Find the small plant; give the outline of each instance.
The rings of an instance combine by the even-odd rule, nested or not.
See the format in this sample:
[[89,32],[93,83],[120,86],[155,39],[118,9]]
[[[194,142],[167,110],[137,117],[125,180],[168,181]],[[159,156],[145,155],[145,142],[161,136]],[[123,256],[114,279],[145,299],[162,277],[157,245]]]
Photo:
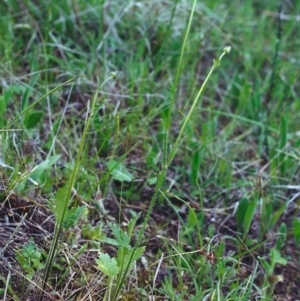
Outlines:
[[43,287],[38,300],[42,301],[50,271],[57,253],[57,249],[59,242],[59,240],[63,232],[67,230],[74,225],[82,214],[85,208],[84,206],[78,207],[73,207],[69,208],[72,191],[77,178],[83,154],[86,146],[85,141],[86,137],[92,121],[96,114],[99,108],[99,104],[97,98],[100,88],[109,80],[116,77],[116,73],[114,71],[99,87],[99,88],[95,93],[90,106],[90,102],[88,105],[88,112],[82,136],[80,140],[79,148],[74,166],[71,172],[69,180],[66,185],[58,190],[55,197],[54,202],[50,203],[50,208],[53,212],[56,220],[56,224],[53,238],[45,267],[42,287]]
[[281,256],[280,252],[277,249],[273,248],[270,251],[270,258],[268,262],[265,258],[258,256],[259,260],[264,270],[265,274],[265,279],[262,291],[263,295],[266,297],[272,293],[276,283],[283,281],[283,276],[281,275],[276,275],[275,272],[275,266],[276,264],[285,265],[287,264],[287,260]]
[[137,220],[138,216],[137,216],[129,222],[128,227],[128,232],[123,231],[118,225],[109,222],[108,224],[114,236],[114,239],[108,238],[103,238],[102,241],[113,245],[117,246],[117,256],[114,258],[110,257],[110,255],[99,251],[99,256],[96,260],[97,265],[100,271],[108,277],[108,287],[105,294],[104,301],[109,300],[117,300],[119,294],[120,288],[124,282],[125,278],[130,270],[133,266],[136,261],[142,256],[145,250],[145,247],[131,247],[130,242],[133,232],[134,227]]
[[250,200],[250,201],[246,198],[242,198],[239,202],[235,215],[236,220],[238,228],[240,229],[243,234],[243,239],[246,239],[252,223],[257,204],[255,200]]
[[43,257],[42,253],[40,251],[35,245],[33,242],[28,242],[30,243],[25,244],[21,249],[16,251],[16,256],[18,263],[28,279],[32,279],[32,278],[36,271],[42,270],[44,268]]
[[40,251],[35,245],[33,242],[26,243],[20,250],[16,250],[16,258],[24,274],[23,278],[22,279],[22,291],[24,295],[25,287],[25,280],[27,279],[31,281],[36,272],[37,272],[43,269],[45,265],[43,261],[44,261],[44,257]]

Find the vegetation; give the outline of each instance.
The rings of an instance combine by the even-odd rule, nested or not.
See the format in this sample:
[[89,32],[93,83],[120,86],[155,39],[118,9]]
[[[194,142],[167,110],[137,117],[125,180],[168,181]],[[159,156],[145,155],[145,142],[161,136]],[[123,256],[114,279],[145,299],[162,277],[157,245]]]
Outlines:
[[298,40],[300,3],[296,1],[212,1],[208,0],[138,1],[105,0],[17,1],[13,0],[0,3],[0,146],[0,298],[4,300],[226,300],[294,300],[300,293],[299,149],[298,113],[300,109],[298,82],[300,56]]

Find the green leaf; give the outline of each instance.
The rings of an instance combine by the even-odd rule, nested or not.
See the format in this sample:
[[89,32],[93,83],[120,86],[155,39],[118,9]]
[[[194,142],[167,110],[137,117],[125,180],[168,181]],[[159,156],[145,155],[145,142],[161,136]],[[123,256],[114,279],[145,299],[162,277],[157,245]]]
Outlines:
[[252,200],[249,203],[244,219],[244,236],[246,236],[249,231],[252,221],[256,208],[257,204],[256,201]]
[[107,166],[111,175],[112,175],[113,179],[121,182],[125,181],[126,182],[132,182],[134,178],[134,177],[127,169],[123,163],[115,161],[116,160],[111,160],[107,162]]
[[267,261],[262,257],[258,256],[258,258],[265,271],[267,275],[271,275],[273,272],[272,268],[271,267]]
[[285,223],[282,223],[280,226],[279,230],[279,234],[276,242],[276,249],[279,250],[284,246],[286,239],[287,228]]
[[43,116],[43,113],[41,112],[33,112],[29,114],[28,114],[25,119],[24,122],[25,127],[28,129],[33,129],[41,120]]
[[104,236],[102,236],[100,240],[100,242],[102,242],[115,246],[119,246],[119,242],[117,240]]
[[75,224],[82,215],[82,214],[86,207],[84,206],[80,206],[82,207],[72,208],[67,210],[65,215],[64,220],[62,223],[62,227],[67,230],[68,229]]
[[274,268],[276,264],[286,265],[287,264],[287,260],[281,256],[280,252],[274,248],[272,248],[270,252],[271,261]]
[[200,151],[198,150],[196,150],[192,158],[191,165],[191,180],[194,186],[195,185],[196,185],[198,178],[199,174],[200,158]]
[[147,184],[150,186],[155,185],[157,182],[157,177],[151,177],[153,178],[148,178],[147,180]]
[[38,248],[32,243],[30,242],[27,244],[23,245],[23,246],[20,250],[16,250],[16,257],[19,264],[26,273],[31,276],[34,274],[34,270],[40,270],[44,268],[44,264],[42,263],[41,262],[42,255]]
[[[118,267],[123,271],[129,264],[129,268],[130,270],[133,266],[134,262],[140,258],[143,254],[145,250],[145,247],[141,247],[136,249],[132,249],[130,250],[126,248],[122,247],[121,246],[118,250],[117,255],[117,259]],[[132,252],[134,252],[132,259],[131,257],[132,255]],[[129,263],[130,260],[131,259],[131,263],[130,261]]]
[[286,117],[282,116],[280,126],[280,142],[279,140],[280,145],[279,146],[282,152],[279,154],[279,158],[280,172],[282,177],[286,176],[285,175],[286,169],[286,154],[284,153],[284,149],[287,143],[287,132],[288,132],[286,119],[284,118]]
[[99,253],[99,257],[97,260],[96,258],[96,262],[100,271],[106,275],[110,277],[115,277],[119,272],[119,268],[117,265],[117,260],[116,262],[115,258],[109,258],[111,257],[107,254],[100,252]]
[[52,206],[52,209],[58,223],[59,223],[62,221],[62,217],[64,210],[65,206],[64,202],[69,201],[65,199],[67,191],[67,187],[62,187],[57,190],[54,202],[54,206]]
[[[245,278],[246,285],[242,290],[242,294],[240,297],[236,298],[236,300],[243,301],[247,301],[250,299],[251,295],[252,292],[253,294],[253,290],[254,282],[257,276],[257,270],[259,265],[257,261],[254,269],[251,274],[246,281],[246,279]],[[231,300],[235,300],[234,298]]]
[[135,214],[137,215],[135,216],[129,221],[128,225],[127,229],[128,227],[128,233],[129,239],[131,239],[134,229],[135,225],[137,221],[140,216],[140,212],[139,214]]
[[21,104],[21,108],[23,112],[28,106],[28,102],[29,98],[31,95],[31,90],[28,88],[26,88],[22,93]]
[[128,248],[123,247],[119,247],[118,251],[117,252],[117,264],[121,271],[123,272],[126,266],[128,265],[129,261],[129,252]]
[[5,113],[7,106],[12,95],[13,89],[11,86],[10,88],[3,93],[0,97],[0,114],[2,117]]
[[112,231],[113,234],[117,241],[119,245],[120,246],[129,249],[131,248],[130,243],[130,239],[128,233],[122,230],[119,226],[119,225],[108,222],[108,225]]
[[50,157],[36,166],[32,169],[29,175],[30,178],[40,183],[41,181],[42,176],[46,170],[49,170],[61,157],[62,156],[58,154]]
[[187,223],[189,227],[193,228],[198,224],[198,220],[196,214],[195,215],[195,210],[191,208],[191,209],[188,210]]
[[240,200],[237,208],[235,216],[236,220],[237,223],[240,228],[244,225],[245,216],[248,208],[249,206],[249,200],[246,198],[244,198]]
[[293,222],[293,231],[296,244],[299,246],[300,242],[300,220],[297,218],[295,218]]
[[26,259],[25,256],[21,253],[22,252],[18,250],[14,251],[16,252],[16,257],[17,261],[21,267],[24,267],[26,263]]
[[146,247],[144,246],[142,247],[140,247],[136,249],[133,259],[136,261],[137,260],[144,254],[145,250]]

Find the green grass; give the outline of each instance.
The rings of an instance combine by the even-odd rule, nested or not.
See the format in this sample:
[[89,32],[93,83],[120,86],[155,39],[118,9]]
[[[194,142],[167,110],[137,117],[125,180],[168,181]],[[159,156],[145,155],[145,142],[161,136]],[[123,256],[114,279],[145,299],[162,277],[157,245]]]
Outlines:
[[[283,300],[288,296],[294,300],[299,294],[300,235],[299,212],[299,157],[298,112],[300,108],[298,82],[300,57],[298,39],[300,6],[282,1],[232,1],[225,4],[220,1],[135,1],[80,1],[29,1],[4,1],[0,6],[0,176],[0,298],[6,300],[42,299],[53,295],[60,300],[147,300],[151,295],[156,300]],[[231,45],[231,50],[211,73],[225,47]]]

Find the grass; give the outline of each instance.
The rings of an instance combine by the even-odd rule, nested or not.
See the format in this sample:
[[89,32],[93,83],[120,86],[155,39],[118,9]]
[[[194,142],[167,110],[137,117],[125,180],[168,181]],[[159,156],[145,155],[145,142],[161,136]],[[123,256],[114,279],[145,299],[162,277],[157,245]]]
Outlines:
[[1,5],[0,74],[0,176],[0,298],[4,300],[189,300],[294,300],[299,294],[300,231],[299,214],[299,139],[298,131],[299,91],[298,87],[299,63],[299,41],[295,38],[299,28],[299,4],[282,1],[255,2],[235,0],[226,5],[217,1],[79,1],[30,1],[7,1]]

